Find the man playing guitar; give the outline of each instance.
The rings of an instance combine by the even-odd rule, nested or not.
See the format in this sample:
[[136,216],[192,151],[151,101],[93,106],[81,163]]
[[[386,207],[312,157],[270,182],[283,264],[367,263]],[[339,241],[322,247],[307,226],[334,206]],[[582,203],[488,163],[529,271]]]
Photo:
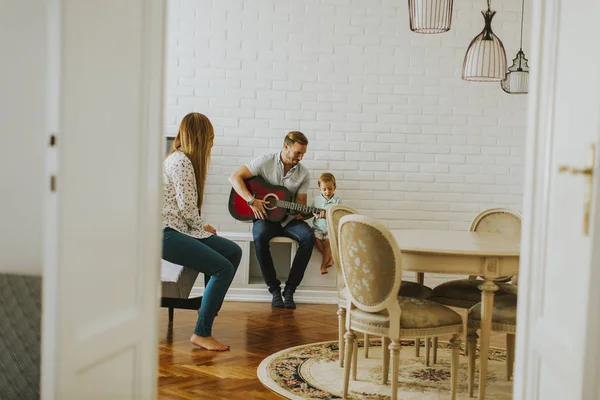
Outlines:
[[[305,135],[298,131],[291,131],[285,137],[282,151],[263,155],[240,167],[229,177],[229,181],[237,194],[243,198],[252,209],[255,217],[252,230],[256,256],[260,266],[263,277],[273,298],[272,303],[272,308],[282,308],[295,309],[296,305],[293,298],[293,294],[301,282],[311,256],[315,240],[313,231],[300,214],[289,216],[280,222],[266,220],[265,202],[256,198],[246,187],[243,180],[256,176],[260,176],[270,184],[284,186],[295,196],[295,203],[307,205],[307,195],[310,183],[310,172],[300,163],[307,149],[308,141]],[[299,244],[282,297],[280,282],[277,278],[273,261],[270,251],[270,240],[278,236],[284,236],[295,240]]]

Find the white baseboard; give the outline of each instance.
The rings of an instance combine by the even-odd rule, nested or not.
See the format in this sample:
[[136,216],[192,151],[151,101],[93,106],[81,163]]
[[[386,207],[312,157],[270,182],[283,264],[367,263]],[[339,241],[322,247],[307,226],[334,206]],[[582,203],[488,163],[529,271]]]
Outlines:
[[[325,290],[309,290],[297,289],[294,295],[294,299],[296,303],[315,304],[337,304],[338,300],[337,291]],[[225,298],[225,301],[269,302],[271,302],[272,298],[266,287],[262,288],[230,288]],[[200,296],[203,295],[204,289],[203,287],[194,287],[190,295],[192,297]]]
[[[262,285],[254,285],[259,287],[229,288],[225,301],[261,302],[271,302],[272,298],[266,287]],[[315,289],[301,289],[301,287],[295,292],[294,299],[297,303],[314,304],[337,304],[338,300],[337,294],[337,290],[325,289],[313,290]],[[432,288],[446,281],[466,278],[466,276],[429,274],[425,276],[425,285]],[[202,296],[204,291],[204,286],[200,285],[193,288],[190,297]],[[404,278],[407,280],[414,281],[414,273],[408,273]]]

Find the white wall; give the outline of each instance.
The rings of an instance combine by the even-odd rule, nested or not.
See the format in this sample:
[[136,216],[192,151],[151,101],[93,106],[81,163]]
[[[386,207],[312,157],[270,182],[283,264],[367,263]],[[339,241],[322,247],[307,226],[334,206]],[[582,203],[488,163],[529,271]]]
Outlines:
[[45,70],[46,56],[45,33],[45,0],[1,0],[0,5],[0,47],[1,51],[0,74],[0,246],[0,273],[42,274],[42,193],[46,187],[43,182],[44,162],[44,149],[47,140],[44,132],[45,120]]
[[[226,177],[238,166],[263,153],[280,149],[287,130],[302,130],[310,140],[305,163],[312,172],[315,196],[317,176],[327,170],[338,177],[338,193],[344,202],[386,222],[390,228],[422,228],[464,230],[477,211],[496,206],[522,208],[523,156],[527,96],[506,95],[497,83],[470,83],[460,79],[463,58],[470,41],[482,30],[484,2],[455,2],[452,31],[441,35],[417,35],[408,29],[407,1],[393,0],[254,0],[170,0],[168,49],[166,134],[174,135],[182,117],[193,110],[207,114],[217,129],[204,212],[208,220],[222,230],[248,230],[250,225],[235,222],[228,214],[226,204],[230,188]],[[491,25],[506,47],[509,64],[519,47],[521,4],[519,0],[494,1],[492,8],[499,11]],[[526,37],[524,51],[528,54]]]

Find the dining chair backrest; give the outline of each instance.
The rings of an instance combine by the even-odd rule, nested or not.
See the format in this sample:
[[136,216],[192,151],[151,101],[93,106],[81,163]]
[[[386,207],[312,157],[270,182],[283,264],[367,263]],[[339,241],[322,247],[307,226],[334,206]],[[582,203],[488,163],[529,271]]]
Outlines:
[[478,232],[498,233],[505,234],[514,235],[520,238],[521,234],[521,215],[518,211],[500,208],[492,208],[479,213],[472,222],[469,231]]
[[398,308],[397,295],[402,281],[402,263],[400,251],[393,235],[383,224],[369,217],[358,215],[347,215],[341,219],[338,234],[340,263],[343,274],[353,305],[364,311],[371,312],[378,312],[394,305]]
[[341,205],[335,205],[327,209],[327,214],[326,216],[328,233],[333,261],[337,271],[338,276],[338,289],[341,289],[345,287],[344,280],[343,278],[339,261],[339,256],[337,235],[339,227],[339,222],[342,217],[353,214],[358,214],[357,210],[348,206],[339,204]]
[[[499,208],[492,208],[479,213],[473,220],[469,229],[473,232],[497,233],[511,235],[520,238],[521,234],[521,223],[522,217],[519,211],[509,209]],[[497,282],[505,282],[512,280],[515,285],[517,282],[517,277],[503,276],[493,279]],[[476,278],[475,276],[470,276],[470,280]]]

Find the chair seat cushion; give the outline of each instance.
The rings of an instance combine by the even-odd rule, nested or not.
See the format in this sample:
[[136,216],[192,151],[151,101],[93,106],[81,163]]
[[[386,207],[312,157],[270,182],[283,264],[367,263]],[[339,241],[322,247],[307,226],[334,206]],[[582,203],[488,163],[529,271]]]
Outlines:
[[[462,326],[463,322],[461,316],[456,312],[445,306],[428,300],[405,297],[399,297],[398,302],[402,311],[400,325],[401,330],[407,330],[428,329],[459,325]],[[388,329],[390,320],[387,311],[383,311],[379,313],[370,313],[355,308],[352,312],[352,321],[355,323]]]
[[[401,286],[399,292],[399,296],[416,298],[421,299],[426,299],[430,297],[433,291],[432,289],[426,286],[422,285],[418,283],[407,281],[402,281]],[[346,306],[349,295],[349,291],[347,287],[345,287],[339,291],[338,296],[339,302],[339,306],[344,307]]]
[[196,280],[200,272],[162,260],[161,269],[162,297],[171,298],[178,298],[187,299],[189,296]]
[[407,297],[419,299],[428,299],[432,295],[433,291],[432,289],[428,287],[418,283],[409,281],[402,281],[400,289],[398,295],[403,297]]
[[[463,279],[446,282],[434,288],[429,299],[436,302],[446,305],[461,308],[470,308],[481,301],[481,291],[479,287],[483,282],[482,280],[468,279]],[[496,296],[517,295],[517,286],[512,284],[495,282],[500,289],[494,293]]]
[[[507,325],[516,325],[517,311],[517,296],[510,295],[499,297],[494,299],[494,305],[492,315],[492,323],[495,323]],[[470,320],[481,321],[481,303],[479,303],[468,310],[468,319]]]

